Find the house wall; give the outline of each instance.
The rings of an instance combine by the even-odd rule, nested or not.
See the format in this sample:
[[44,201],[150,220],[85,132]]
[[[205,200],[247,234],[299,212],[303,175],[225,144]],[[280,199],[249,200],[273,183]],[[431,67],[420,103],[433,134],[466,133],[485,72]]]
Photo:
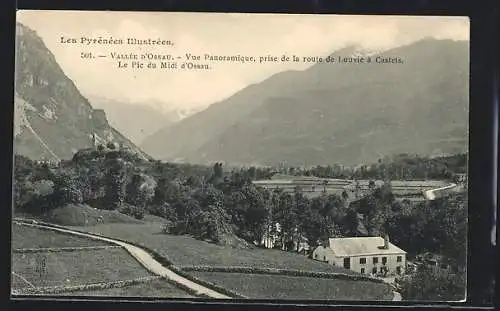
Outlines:
[[327,262],[330,264],[335,264],[335,255],[332,250],[328,247],[326,248],[322,246],[319,246],[314,250],[312,255],[314,260],[325,262]]
[[[387,262],[385,266],[389,269],[388,275],[393,275],[397,274],[397,266],[401,267],[401,274],[405,274],[406,262],[406,255],[403,253],[399,254],[393,254],[370,256],[355,256],[349,257],[350,259],[351,270],[361,273],[361,269],[364,268],[364,274],[372,274],[373,268],[377,268],[377,272],[378,274],[383,266],[382,259],[383,257],[387,257]],[[337,257],[335,261],[337,266],[343,267],[344,259],[346,257]],[[360,260],[361,258],[366,258],[366,263],[361,265]],[[378,258],[378,263],[374,264],[373,260],[374,256]],[[401,255],[401,262],[397,262],[397,257]]]
[[[387,275],[397,275],[397,266],[401,267],[401,274],[404,274],[406,270],[406,253],[401,253],[399,254],[393,254],[370,256],[354,256],[350,257],[350,270],[360,273],[362,268],[364,268],[364,274],[372,274],[373,268],[377,268],[377,273],[381,272],[381,268],[385,265],[382,264],[382,257],[387,257],[387,261],[386,266],[389,270]],[[329,247],[325,248],[323,246],[319,246],[314,250],[312,255],[314,260],[325,262],[340,267],[344,267],[344,257],[336,256],[334,252]],[[361,265],[360,261],[361,258],[366,258],[366,263]],[[374,264],[373,260],[374,256],[378,258],[378,263]],[[397,262],[397,257],[401,255],[401,262]]]

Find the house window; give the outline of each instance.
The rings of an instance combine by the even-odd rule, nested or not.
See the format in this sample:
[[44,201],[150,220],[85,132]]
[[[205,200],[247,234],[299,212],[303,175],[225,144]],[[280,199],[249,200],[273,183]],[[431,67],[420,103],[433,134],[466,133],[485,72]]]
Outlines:
[[375,274],[377,273],[377,269],[375,266],[372,270],[372,273]]
[[382,257],[382,264],[384,264],[384,266],[387,262],[387,257]]
[[360,258],[360,264],[366,264],[366,258]]
[[396,272],[398,275],[401,274],[401,266],[397,266],[396,268]]
[[326,256],[323,256],[323,260],[326,261],[327,261]]
[[377,264],[378,262],[378,257],[373,257],[373,264]]
[[346,269],[350,269],[350,258],[348,257],[349,258],[344,258],[344,268]]
[[397,256],[397,262],[402,262],[402,256]]
[[365,274],[365,268],[361,268],[361,274]]

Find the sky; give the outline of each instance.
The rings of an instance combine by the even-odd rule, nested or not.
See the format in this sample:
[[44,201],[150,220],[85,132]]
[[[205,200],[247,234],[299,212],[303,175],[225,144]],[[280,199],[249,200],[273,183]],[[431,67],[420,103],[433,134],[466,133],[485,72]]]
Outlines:
[[[429,17],[314,15],[221,13],[116,12],[66,11],[18,11],[17,17],[19,22],[36,31],[53,54],[66,75],[73,80],[83,95],[104,97],[148,106],[166,111],[172,109],[200,109],[230,96],[248,85],[257,83],[280,71],[305,69],[312,64],[304,63],[271,63],[259,64],[223,63],[211,64],[211,70],[184,70],[148,69],[136,70],[117,68],[117,61],[110,58],[110,53],[136,53],[170,54],[183,57],[187,53],[197,54],[230,55],[238,54],[251,56],[274,55],[326,56],[347,45],[357,44],[368,50],[382,50],[410,43],[425,37],[432,37],[440,39],[469,40],[469,20],[465,17]],[[163,47],[142,47],[126,45],[112,45],[85,46],[81,44],[64,44],[59,41],[62,36],[67,38],[98,37],[153,39],[159,38],[172,41],[174,45]],[[81,58],[81,52],[104,54],[109,57],[90,60]]]

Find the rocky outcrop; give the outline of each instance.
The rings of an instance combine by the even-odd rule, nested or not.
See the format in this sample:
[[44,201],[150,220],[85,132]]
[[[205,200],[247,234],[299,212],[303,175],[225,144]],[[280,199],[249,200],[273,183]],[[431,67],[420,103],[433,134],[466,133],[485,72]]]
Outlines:
[[46,46],[36,32],[18,23],[16,39],[16,60],[15,97],[14,148],[15,152],[35,160],[46,159],[58,160],[71,158],[79,149],[94,147],[94,136],[98,137],[103,144],[112,141],[128,147],[145,159],[150,158],[130,141],[108,124],[105,112],[98,109],[94,109],[86,98],[79,91],[76,85],[65,74],[58,64],[54,56]]
[[92,112],[91,118],[92,120],[92,124],[95,129],[107,129],[109,128],[109,124],[104,110],[100,109],[94,109]]

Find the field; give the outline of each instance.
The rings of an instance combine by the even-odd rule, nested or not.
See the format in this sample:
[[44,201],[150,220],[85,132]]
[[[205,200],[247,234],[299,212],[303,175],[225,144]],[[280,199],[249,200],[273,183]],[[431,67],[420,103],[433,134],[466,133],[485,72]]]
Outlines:
[[[151,275],[148,271],[141,266],[124,249],[114,249],[72,252],[46,253],[24,254],[14,253],[12,271],[21,276],[36,287],[45,286],[59,286],[63,285],[68,286],[91,283],[106,282],[138,278]],[[43,260],[46,262],[46,270],[43,272],[37,271],[38,263]],[[26,283],[23,287],[27,287]]]
[[[143,267],[127,252],[121,248],[108,248],[102,249],[62,251],[55,252],[39,251],[27,253],[23,253],[16,249],[85,247],[92,246],[109,246],[108,244],[93,240],[41,229],[13,224],[12,245],[13,243],[11,286],[13,290],[32,288],[62,286],[75,286],[118,281],[132,280],[153,275]],[[186,292],[163,280],[154,280],[145,283],[116,288],[80,291],[60,294],[58,295],[99,296],[135,296],[173,298],[192,297]],[[153,216],[152,220],[157,221]]]
[[[179,268],[192,267],[195,271],[184,272],[199,279],[236,292],[250,298],[277,299],[314,299],[369,300],[392,299],[392,293],[387,284],[358,280],[316,278],[309,276],[294,276],[271,274],[220,272],[196,272],[198,266],[221,267],[248,267],[338,273],[357,275],[357,273],[310,259],[302,255],[277,250],[263,249],[239,249],[217,245],[185,236],[166,235],[161,232],[162,223],[156,217],[139,224],[123,223],[111,223],[82,227],[72,227],[73,229],[95,233],[128,241],[151,249],[168,259]],[[88,251],[20,253],[13,253],[13,288],[18,289],[33,286],[77,285],[135,279],[151,275],[121,247]],[[119,288],[78,291],[63,294],[74,296],[127,296],[184,298],[191,297],[188,293],[163,280],[157,280],[147,283],[137,284]],[[81,238],[71,240],[72,236],[16,225],[13,240],[15,245],[26,247],[61,247],[96,246],[95,242]],[[46,262],[46,268],[42,273],[38,268],[41,257]]]
[[92,291],[80,291],[65,293],[64,296],[104,296],[127,297],[145,297],[168,298],[192,298],[194,297],[182,290],[164,280],[155,280],[148,283],[118,288],[114,288]]
[[274,275],[273,276],[267,275],[232,273],[208,272],[191,272],[198,278],[212,282],[234,290],[250,298],[259,299],[300,299],[305,300],[309,299],[324,300],[330,299],[341,300],[392,300],[392,292],[387,285],[379,284],[367,281],[358,281],[327,279]]
[[14,224],[12,226],[12,249],[23,248],[36,248],[59,247],[74,247],[97,246],[104,246],[109,245],[107,243],[65,234],[54,233],[53,231],[45,230],[41,230],[36,228]]
[[131,224],[104,224],[91,227],[78,227],[74,229],[100,234],[133,242],[154,250],[177,265],[184,266],[200,265],[217,266],[249,266],[269,268],[288,269],[338,273],[356,273],[327,264],[309,259],[304,256],[288,252],[270,249],[239,249],[221,246],[197,240],[188,236],[165,235],[161,233],[161,223],[150,223],[141,225]]
[[[153,250],[169,260],[181,269],[191,267],[196,270],[197,266],[226,267],[247,267],[339,273],[354,275],[359,275],[352,271],[309,259],[304,256],[292,253],[268,249],[239,249],[221,246],[197,240],[188,236],[165,235],[161,233],[161,223],[150,223],[141,225],[133,224],[103,224],[92,227],[79,227],[74,229],[101,234],[125,240],[141,245]],[[185,271],[190,275],[224,288],[232,290],[249,298],[276,299],[332,299],[367,300],[392,299],[392,292],[387,284],[358,280],[330,279],[310,277],[244,273]]]
[[[287,192],[294,192],[297,186],[302,189],[304,195],[310,198],[321,196],[324,190],[329,194],[341,195],[344,190],[349,190],[353,191],[355,189],[353,180],[329,179],[316,179],[306,178],[302,180],[302,178],[285,175],[280,175],[270,180],[256,181],[260,186],[271,189],[280,188]],[[423,191],[445,186],[450,183],[445,181],[435,180],[392,180],[391,185],[393,194],[397,197],[403,197],[408,196],[419,197],[423,197]],[[361,192],[368,190],[369,180],[358,180]],[[328,184],[323,185],[321,180],[328,180]],[[382,181],[375,181],[376,185],[381,185]]]

